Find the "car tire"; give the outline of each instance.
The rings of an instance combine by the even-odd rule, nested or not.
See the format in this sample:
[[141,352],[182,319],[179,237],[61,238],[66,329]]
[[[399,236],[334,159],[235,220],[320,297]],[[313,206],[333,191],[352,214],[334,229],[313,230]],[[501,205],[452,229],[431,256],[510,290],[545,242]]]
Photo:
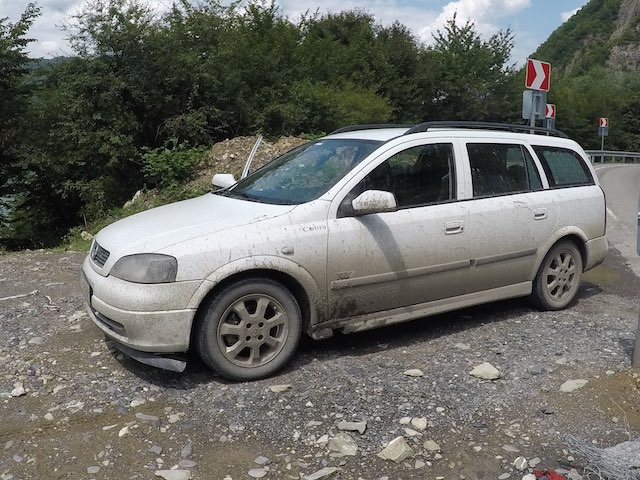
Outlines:
[[534,280],[531,298],[532,303],[537,307],[543,310],[560,310],[566,308],[574,299],[578,291],[582,276],[583,266],[582,256],[575,244],[567,239],[559,242],[548,252],[543,261]]
[[250,381],[271,376],[285,365],[294,354],[300,338],[302,321],[300,308],[295,298],[287,288],[272,280],[264,278],[242,280],[227,286],[209,298],[196,325],[195,338],[197,351],[204,362],[223,376],[231,380]]

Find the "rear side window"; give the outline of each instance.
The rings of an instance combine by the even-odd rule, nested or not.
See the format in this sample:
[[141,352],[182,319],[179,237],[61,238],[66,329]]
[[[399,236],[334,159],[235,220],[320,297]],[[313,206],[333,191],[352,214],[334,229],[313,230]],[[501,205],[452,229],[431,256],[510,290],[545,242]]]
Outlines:
[[467,145],[472,177],[474,197],[494,196],[527,191],[538,190],[542,188],[540,178],[531,156],[524,146],[516,144],[471,143]]
[[577,186],[595,184],[594,180],[587,166],[581,156],[575,151],[568,149],[552,147],[534,146],[534,150],[538,156],[541,162],[551,187],[562,186]]

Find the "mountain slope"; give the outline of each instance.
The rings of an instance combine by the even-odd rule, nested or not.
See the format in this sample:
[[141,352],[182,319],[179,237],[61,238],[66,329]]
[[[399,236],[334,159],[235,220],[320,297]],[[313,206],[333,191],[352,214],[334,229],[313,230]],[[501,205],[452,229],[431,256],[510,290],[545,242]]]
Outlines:
[[560,27],[544,42],[532,56],[535,58],[551,62],[555,71],[563,75],[581,75],[597,66],[606,66],[613,71],[640,71],[640,0],[592,0]]

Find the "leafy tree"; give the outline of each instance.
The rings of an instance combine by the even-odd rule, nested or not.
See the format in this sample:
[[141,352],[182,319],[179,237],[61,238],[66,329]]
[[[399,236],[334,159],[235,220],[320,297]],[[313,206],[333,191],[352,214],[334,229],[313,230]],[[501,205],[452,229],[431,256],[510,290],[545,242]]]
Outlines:
[[598,118],[603,117],[609,118],[611,126],[605,148],[636,151],[639,146],[638,123],[637,113],[640,106],[640,75],[633,73],[614,75],[604,67],[593,68],[588,74],[561,77],[555,84],[552,98],[559,105],[557,123],[558,127],[588,149],[600,149],[601,139],[597,136]]
[[371,15],[358,10],[320,15],[305,15],[297,24],[284,17],[273,1],[251,0],[246,4],[216,0],[177,0],[165,14],[156,14],[140,0],[90,0],[66,28],[76,55],[70,58],[45,64],[26,77],[25,33],[38,11],[31,5],[15,26],[0,19],[0,155],[3,159],[0,199],[8,195],[13,204],[0,243],[12,247],[54,245],[70,227],[103,217],[106,211],[120,205],[142,186],[170,187],[188,177],[200,157],[201,148],[226,137],[261,132],[271,135],[327,132],[345,124],[395,121],[412,122],[427,119],[511,120],[520,107],[519,88],[514,88],[517,77],[508,62],[514,38],[509,30],[483,41],[471,22],[459,27],[453,19],[435,38],[434,47],[424,47],[404,25],[380,26]]
[[421,94],[417,81],[420,69],[421,47],[418,41],[407,27],[395,21],[391,26],[378,28],[377,39],[386,65],[381,74],[379,91],[386,98],[393,107],[392,120],[398,122],[416,122],[421,120]]
[[15,184],[14,178],[16,166],[17,144],[26,126],[22,120],[31,92],[31,85],[26,81],[29,61],[28,55],[25,49],[32,40],[26,36],[30,27],[40,14],[40,9],[33,3],[29,3],[18,21],[14,23],[10,23],[8,18],[0,18],[0,244],[5,243],[4,238],[6,234],[7,218],[8,212],[14,202]]
[[292,134],[303,132],[314,134],[323,134],[345,125],[367,123],[384,123],[390,120],[392,108],[388,102],[370,89],[366,89],[349,84],[342,86],[330,86],[324,83],[302,80],[293,84],[288,101],[281,104],[274,104],[263,113],[263,128],[267,134],[279,133]]
[[14,142],[19,129],[18,122],[19,117],[25,106],[30,90],[29,86],[24,82],[29,60],[25,47],[34,40],[26,37],[28,31],[34,21],[40,14],[40,9],[34,3],[30,3],[17,23],[9,23],[8,18],[0,18],[0,155],[6,155]]
[[515,87],[515,67],[508,64],[513,45],[514,37],[510,30],[502,31],[483,41],[471,21],[459,26],[454,15],[434,37],[434,46],[423,53],[421,60],[420,86],[422,90],[423,106],[422,114],[424,119],[469,120],[497,121],[517,118],[519,103]]

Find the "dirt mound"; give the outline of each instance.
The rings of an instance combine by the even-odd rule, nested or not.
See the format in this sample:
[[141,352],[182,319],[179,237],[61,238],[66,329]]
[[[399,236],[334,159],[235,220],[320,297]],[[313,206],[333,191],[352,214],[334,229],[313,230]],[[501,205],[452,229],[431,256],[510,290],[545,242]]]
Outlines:
[[[213,174],[218,173],[230,173],[239,178],[245,165],[248,156],[257,139],[254,135],[224,140],[213,145],[207,155],[202,170],[198,172],[198,178],[194,184],[198,186],[209,185]],[[273,142],[264,139],[259,147],[251,167],[252,172],[282,154],[308,141],[307,138],[291,137],[282,137]]]

